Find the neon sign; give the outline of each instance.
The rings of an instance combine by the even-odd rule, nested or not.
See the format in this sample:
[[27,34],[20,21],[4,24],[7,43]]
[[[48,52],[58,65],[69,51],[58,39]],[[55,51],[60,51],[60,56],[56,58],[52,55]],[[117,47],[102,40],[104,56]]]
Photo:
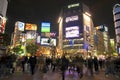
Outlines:
[[79,3],[75,4],[68,5],[68,8],[77,7],[79,6]]
[[51,31],[50,36],[55,37],[56,35],[56,33],[52,32]]

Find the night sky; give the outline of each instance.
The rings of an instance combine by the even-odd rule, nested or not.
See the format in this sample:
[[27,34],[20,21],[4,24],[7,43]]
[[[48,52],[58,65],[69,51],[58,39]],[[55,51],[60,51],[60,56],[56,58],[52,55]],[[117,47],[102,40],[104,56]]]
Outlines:
[[8,21],[7,19],[6,33],[12,33],[14,29],[14,25],[16,21],[21,21],[26,23],[30,23],[37,24],[39,28],[41,22],[44,21],[48,21],[52,23],[52,30],[54,30],[56,31],[58,27],[57,25],[57,21],[59,16],[59,14],[63,6],[70,3],[78,1],[81,1],[86,4],[90,8],[92,15],[94,26],[97,26],[103,24],[107,25],[109,29],[109,33],[111,38],[112,38],[116,37],[114,36],[115,32],[114,34],[114,29],[113,16],[112,11],[114,4],[120,2],[120,0],[10,0],[9,5],[8,3],[7,15]]

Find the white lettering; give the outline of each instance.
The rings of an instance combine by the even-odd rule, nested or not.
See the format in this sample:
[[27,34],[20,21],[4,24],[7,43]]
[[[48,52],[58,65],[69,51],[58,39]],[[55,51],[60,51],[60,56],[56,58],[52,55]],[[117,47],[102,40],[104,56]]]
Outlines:
[[70,8],[79,6],[79,3],[75,4],[68,5],[68,8]]
[[73,21],[78,20],[78,16],[70,16],[72,17],[67,17],[65,21],[66,21],[67,24],[69,21]]

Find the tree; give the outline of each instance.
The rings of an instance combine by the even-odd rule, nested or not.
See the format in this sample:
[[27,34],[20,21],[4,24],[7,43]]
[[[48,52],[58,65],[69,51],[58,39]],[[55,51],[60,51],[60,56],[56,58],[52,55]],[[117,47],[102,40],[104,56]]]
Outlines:
[[21,45],[14,47],[13,50],[15,53],[20,55],[21,54],[24,52],[22,48],[21,50]]
[[27,44],[26,47],[26,51],[31,54],[35,54],[38,48],[38,46],[36,44],[32,43],[31,44]]

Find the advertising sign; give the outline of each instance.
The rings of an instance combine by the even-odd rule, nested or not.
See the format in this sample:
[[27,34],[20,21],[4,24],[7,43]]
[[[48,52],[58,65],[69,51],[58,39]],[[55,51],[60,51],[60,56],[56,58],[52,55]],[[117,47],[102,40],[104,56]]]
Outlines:
[[4,33],[5,29],[6,22],[6,18],[1,16],[0,17],[0,33]]
[[[50,38],[52,39],[48,38],[41,38],[41,45],[50,46],[56,46],[56,39]],[[48,41],[49,39],[49,43]]]
[[65,29],[66,33],[65,37],[66,35],[66,38],[77,37],[79,37],[79,27],[77,26],[73,26],[71,27],[66,27]]
[[69,22],[78,20],[78,15],[76,15],[74,16],[66,17],[65,22],[68,23]]
[[120,48],[118,48],[118,52],[120,55]]
[[49,22],[42,22],[41,25],[41,32],[50,32],[50,26],[51,26]]
[[35,24],[26,23],[25,26],[25,30],[35,30],[36,32],[37,28],[37,25]]
[[23,31],[24,31],[25,23],[21,22],[17,21],[19,22],[17,22],[18,30]]
[[50,32],[50,36],[52,37],[56,37],[57,35],[57,33],[55,32]]
[[27,31],[26,36],[27,39],[36,39],[37,34],[36,33],[35,31]]
[[[69,38],[80,38],[81,36],[79,35],[83,33],[82,19],[82,18],[79,14],[77,15],[76,13],[75,15],[67,16],[66,14],[66,18],[65,16],[63,26],[63,31],[64,33],[63,34],[65,35],[64,39]],[[72,13],[71,12],[71,14],[72,14]]]

